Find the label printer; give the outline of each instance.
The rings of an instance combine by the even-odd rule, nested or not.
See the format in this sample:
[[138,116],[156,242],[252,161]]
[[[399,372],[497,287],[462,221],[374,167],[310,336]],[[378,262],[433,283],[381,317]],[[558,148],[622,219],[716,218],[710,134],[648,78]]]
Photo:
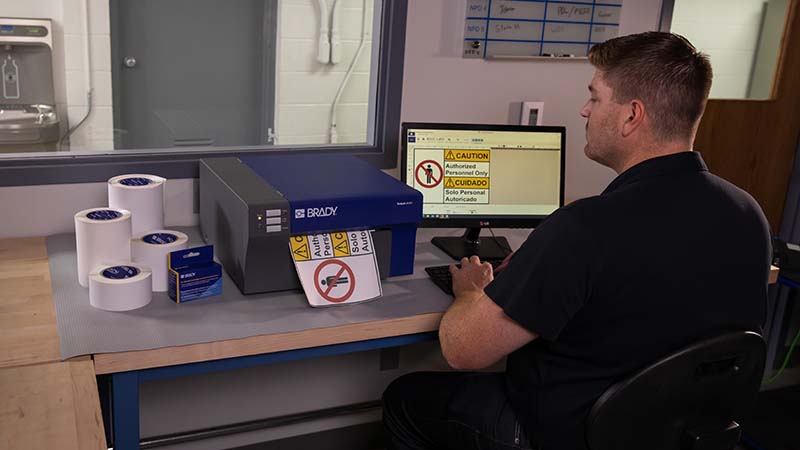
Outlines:
[[200,161],[199,177],[200,225],[204,239],[215,246],[217,256],[243,294],[276,291],[301,288],[295,269],[289,245],[290,236],[350,230],[375,230],[372,234],[381,278],[411,274],[413,270],[416,231],[422,217],[422,194],[356,157],[348,155],[285,154],[249,157],[204,159]]

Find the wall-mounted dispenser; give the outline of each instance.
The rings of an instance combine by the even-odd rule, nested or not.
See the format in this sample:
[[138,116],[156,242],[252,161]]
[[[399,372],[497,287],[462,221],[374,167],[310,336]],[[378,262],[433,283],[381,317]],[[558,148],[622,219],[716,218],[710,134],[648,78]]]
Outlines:
[[50,19],[32,19],[0,18],[0,74],[2,78],[2,89],[0,89],[0,152],[35,151],[55,150],[59,139],[59,121],[56,113],[52,65],[52,24]]

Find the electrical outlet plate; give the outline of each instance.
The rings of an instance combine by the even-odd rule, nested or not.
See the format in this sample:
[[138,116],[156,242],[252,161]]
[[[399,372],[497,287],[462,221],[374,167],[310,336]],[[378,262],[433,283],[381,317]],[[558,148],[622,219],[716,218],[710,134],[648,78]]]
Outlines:
[[531,102],[527,101],[522,103],[520,118],[520,125],[535,125],[539,126],[543,124],[543,116],[544,102]]

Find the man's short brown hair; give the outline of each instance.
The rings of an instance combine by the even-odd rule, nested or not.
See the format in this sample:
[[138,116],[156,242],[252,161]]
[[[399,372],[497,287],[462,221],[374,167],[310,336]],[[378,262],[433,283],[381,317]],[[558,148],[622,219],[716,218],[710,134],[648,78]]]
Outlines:
[[621,104],[637,98],[644,103],[647,113],[652,120],[654,133],[657,139],[667,142],[677,139],[686,139],[691,137],[694,127],[704,110],[712,79],[712,69],[708,56],[700,52],[685,38],[677,34],[662,32],[647,32],[618,37],[591,47],[588,57],[591,64],[601,71],[605,82],[613,89],[613,100]]

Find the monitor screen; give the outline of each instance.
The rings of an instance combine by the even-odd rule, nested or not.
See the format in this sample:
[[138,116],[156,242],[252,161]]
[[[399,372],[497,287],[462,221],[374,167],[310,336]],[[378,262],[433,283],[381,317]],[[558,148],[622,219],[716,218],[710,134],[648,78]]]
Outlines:
[[565,131],[564,127],[406,123],[403,127],[403,143],[402,180],[423,194],[423,226],[464,227],[504,226],[509,227],[532,227],[563,204],[564,155]]

